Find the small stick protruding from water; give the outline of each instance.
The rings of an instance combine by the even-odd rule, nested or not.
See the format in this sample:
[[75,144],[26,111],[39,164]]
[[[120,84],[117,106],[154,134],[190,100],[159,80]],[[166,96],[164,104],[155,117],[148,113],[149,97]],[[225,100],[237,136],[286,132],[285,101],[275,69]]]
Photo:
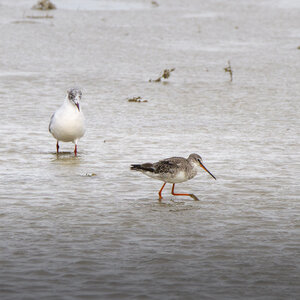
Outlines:
[[230,75],[230,80],[232,83],[233,79],[233,74],[230,62],[230,59],[228,62],[228,67],[226,67],[225,66],[224,71],[229,73]]

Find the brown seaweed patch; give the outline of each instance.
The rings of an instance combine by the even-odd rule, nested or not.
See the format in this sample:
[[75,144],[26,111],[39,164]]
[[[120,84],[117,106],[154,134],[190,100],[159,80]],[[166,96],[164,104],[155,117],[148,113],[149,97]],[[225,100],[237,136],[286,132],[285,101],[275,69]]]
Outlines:
[[144,102],[148,102],[148,100],[143,100],[142,97],[138,96],[139,97],[133,97],[128,99],[128,102],[135,102],[139,103]]
[[32,9],[41,10],[49,10],[56,9],[56,6],[51,2],[49,1],[51,0],[39,0],[41,1],[37,1],[39,2],[33,6]]
[[168,79],[170,77],[171,73],[172,72],[176,69],[174,68],[170,69],[164,69],[164,70],[161,76],[154,80],[150,79],[149,78],[149,82],[159,82],[163,79]]

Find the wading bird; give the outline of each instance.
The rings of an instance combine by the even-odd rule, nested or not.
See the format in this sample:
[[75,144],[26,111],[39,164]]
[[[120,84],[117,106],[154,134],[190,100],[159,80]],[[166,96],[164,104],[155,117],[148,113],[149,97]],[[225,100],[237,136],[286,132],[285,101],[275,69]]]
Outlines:
[[197,154],[190,154],[188,158],[178,157],[173,157],[161,160],[155,163],[133,164],[131,166],[131,170],[139,171],[152,178],[163,181],[164,183],[159,192],[159,201],[162,197],[161,193],[167,182],[168,183],[172,183],[172,195],[177,196],[189,196],[198,201],[199,199],[193,194],[180,193],[180,194],[174,192],[175,184],[187,181],[191,179],[196,176],[197,172],[197,167],[201,167],[207,172],[215,179],[217,178],[206,169],[202,162],[202,158]]

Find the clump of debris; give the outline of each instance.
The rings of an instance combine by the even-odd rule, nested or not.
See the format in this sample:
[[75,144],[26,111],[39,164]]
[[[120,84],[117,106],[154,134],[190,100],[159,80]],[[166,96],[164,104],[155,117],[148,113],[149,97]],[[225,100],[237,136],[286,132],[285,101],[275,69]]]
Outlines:
[[32,9],[41,10],[49,10],[56,9],[56,6],[51,2],[49,1],[51,0],[39,0],[37,4],[32,7]]
[[149,82],[159,82],[163,79],[168,79],[170,77],[171,73],[172,72],[176,69],[174,68],[170,69],[164,69],[164,70],[161,76],[154,80],[150,79],[149,78]]
[[135,102],[139,103],[144,102],[148,102],[148,100],[142,100],[142,97],[138,96],[139,97],[133,97],[128,99],[128,102]]

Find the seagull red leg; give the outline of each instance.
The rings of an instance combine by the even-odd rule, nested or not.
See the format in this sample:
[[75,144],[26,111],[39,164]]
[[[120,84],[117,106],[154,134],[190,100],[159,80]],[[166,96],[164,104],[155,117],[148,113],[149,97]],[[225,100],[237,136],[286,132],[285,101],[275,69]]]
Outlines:
[[57,155],[59,152],[59,144],[58,140],[56,145]]
[[76,157],[77,155],[77,144],[75,144],[74,153]]
[[159,202],[162,198],[161,194],[162,192],[162,191],[166,184],[166,181],[161,188],[159,192]]
[[174,192],[175,184],[173,184],[172,189],[172,195],[177,196],[189,196],[195,200],[195,201],[199,201],[199,199],[193,194],[181,193],[179,194]]

